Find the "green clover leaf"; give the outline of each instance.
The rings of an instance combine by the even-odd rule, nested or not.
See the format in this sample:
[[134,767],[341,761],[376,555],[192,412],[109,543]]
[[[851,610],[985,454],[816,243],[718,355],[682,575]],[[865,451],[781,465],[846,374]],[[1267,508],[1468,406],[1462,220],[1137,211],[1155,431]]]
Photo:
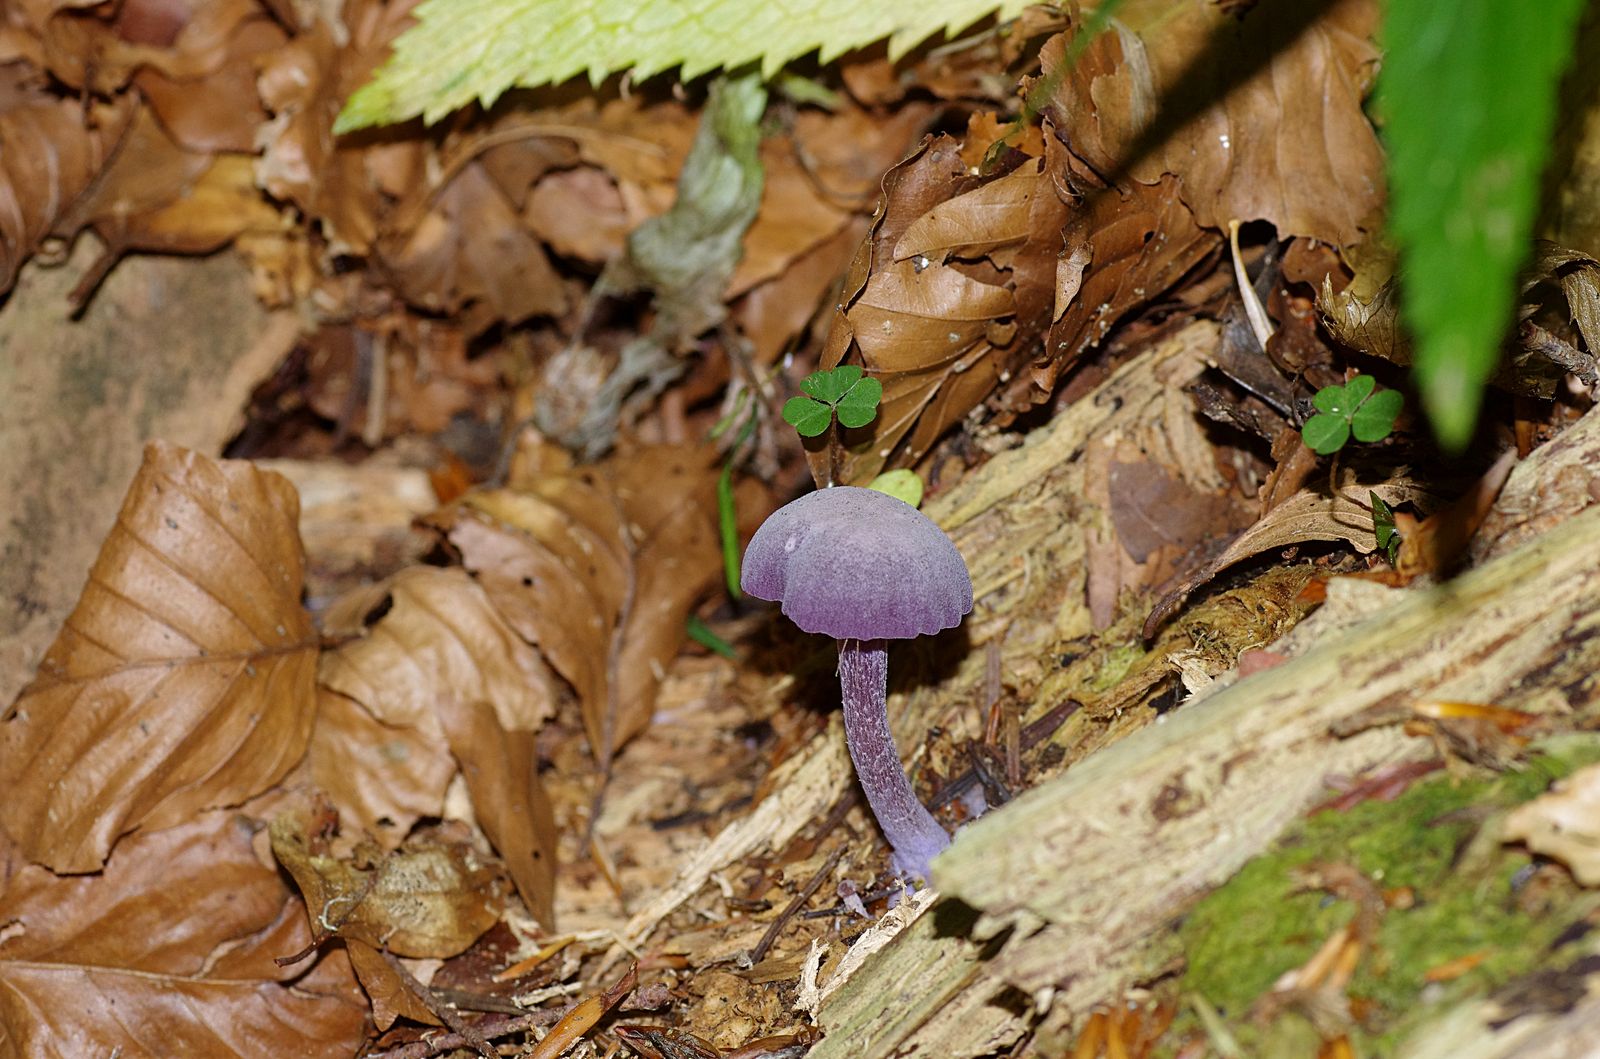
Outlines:
[[1319,414],[1313,415],[1302,428],[1302,437],[1305,444],[1320,455],[1329,455],[1340,450],[1353,434],[1359,442],[1374,442],[1386,438],[1392,431],[1403,404],[1403,396],[1397,390],[1385,390],[1374,393],[1376,384],[1372,376],[1357,375],[1344,384],[1324,387],[1314,395],[1312,402]]
[[842,365],[834,369],[815,372],[800,383],[802,391],[819,401],[829,405],[837,405],[840,401],[863,376],[863,368],[855,365]]
[[1402,408],[1403,398],[1399,391],[1390,389],[1373,395],[1354,411],[1351,421],[1352,432],[1358,441],[1369,442],[1381,440],[1389,435]]
[[831,424],[834,409],[829,405],[805,396],[796,396],[785,403],[782,412],[783,419],[792,425],[802,437],[816,437],[825,432]]
[[1314,416],[1306,422],[1302,430],[1302,436],[1305,444],[1320,455],[1329,455],[1341,449],[1350,437],[1350,425],[1344,418],[1336,414],[1323,413]]
[[806,396],[794,397],[784,405],[783,416],[804,437],[817,437],[828,429],[835,415],[843,427],[854,428],[865,426],[875,418],[883,390],[880,380],[864,377],[864,369],[857,365],[842,365],[834,369],[814,372],[799,384]]
[[839,400],[835,407],[841,424],[849,429],[865,426],[875,418],[882,395],[882,384],[878,379],[863,378],[853,384]]

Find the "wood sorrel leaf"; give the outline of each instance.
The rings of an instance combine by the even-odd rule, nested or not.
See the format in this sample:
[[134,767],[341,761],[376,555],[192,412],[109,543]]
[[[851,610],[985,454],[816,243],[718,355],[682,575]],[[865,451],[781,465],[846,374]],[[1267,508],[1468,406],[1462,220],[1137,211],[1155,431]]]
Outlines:
[[1389,435],[1403,404],[1403,396],[1398,390],[1388,389],[1373,395],[1356,409],[1351,419],[1351,428],[1356,440],[1364,442],[1371,442],[1381,440]]
[[816,437],[826,431],[831,423],[833,411],[830,406],[808,397],[797,396],[786,402],[782,411],[782,418],[792,425],[802,437]]
[[856,382],[839,400],[836,407],[840,422],[845,427],[854,428],[864,426],[875,418],[882,395],[882,386],[878,379],[864,378]]
[[1324,413],[1313,416],[1302,429],[1302,436],[1306,445],[1320,455],[1328,455],[1339,450],[1346,442],[1350,435],[1350,427],[1345,418],[1337,415]]

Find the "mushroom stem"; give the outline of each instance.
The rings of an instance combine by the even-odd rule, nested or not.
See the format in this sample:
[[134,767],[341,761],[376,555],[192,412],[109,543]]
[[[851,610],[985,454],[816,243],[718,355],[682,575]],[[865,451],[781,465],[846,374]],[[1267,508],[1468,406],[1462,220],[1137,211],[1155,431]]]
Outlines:
[[861,787],[893,853],[892,863],[901,876],[930,879],[929,861],[950,844],[949,836],[917,797],[903,769],[886,715],[887,673],[886,640],[843,640],[838,641],[840,678],[847,744]]

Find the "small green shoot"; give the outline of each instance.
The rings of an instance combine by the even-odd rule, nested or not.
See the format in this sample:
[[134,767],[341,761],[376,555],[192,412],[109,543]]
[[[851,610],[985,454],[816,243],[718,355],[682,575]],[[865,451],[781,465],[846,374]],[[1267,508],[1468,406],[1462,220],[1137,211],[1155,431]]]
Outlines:
[[733,486],[733,472],[741,451],[755,432],[757,416],[747,409],[748,391],[740,391],[733,409],[709,431],[711,439],[715,440],[742,419],[738,435],[731,445],[717,484],[717,495],[720,540],[724,564],[725,579],[731,598],[736,601],[743,600],[740,584],[741,554],[738,537],[737,516]]
[[915,471],[908,469],[896,469],[879,474],[867,487],[894,497],[913,507],[919,507],[924,495],[924,485],[921,478]]
[[1389,389],[1374,393],[1375,383],[1371,376],[1358,375],[1345,384],[1324,387],[1313,397],[1313,404],[1319,411],[1304,424],[1302,435],[1305,444],[1320,455],[1330,455],[1341,450],[1353,435],[1359,442],[1374,442],[1384,439],[1391,433],[1403,404],[1403,397],[1400,391]]
[[738,653],[734,647],[711,630],[698,615],[690,614],[686,621],[686,633],[691,639],[717,654],[734,661],[738,661]]
[[1369,491],[1377,545],[1393,567],[1396,563],[1401,543],[1401,538],[1396,527],[1394,513],[1391,507],[1374,491]]

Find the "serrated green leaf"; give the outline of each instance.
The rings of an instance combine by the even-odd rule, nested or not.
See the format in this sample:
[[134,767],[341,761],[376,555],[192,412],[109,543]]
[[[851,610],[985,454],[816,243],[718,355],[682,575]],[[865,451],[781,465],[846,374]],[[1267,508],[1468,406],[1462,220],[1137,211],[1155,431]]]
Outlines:
[[1348,400],[1346,388],[1341,385],[1331,385],[1321,389],[1313,396],[1312,403],[1321,412],[1336,416],[1347,417],[1354,404]]
[[1307,421],[1302,430],[1302,437],[1305,444],[1320,455],[1329,455],[1341,449],[1350,437],[1350,426],[1346,419],[1340,416],[1331,414],[1317,414]]
[[1403,404],[1403,396],[1398,390],[1388,389],[1375,394],[1358,407],[1351,419],[1351,430],[1357,440],[1363,442],[1373,442],[1381,440],[1390,434]]
[[854,428],[865,426],[875,418],[882,395],[882,383],[874,378],[863,378],[854,384],[837,402],[836,407],[840,423],[845,427]]
[[1496,362],[1499,341],[1511,318],[1515,271],[1528,252],[1540,174],[1549,149],[1558,81],[1570,58],[1582,0],[1548,0],[1533,7],[1517,0],[1390,0],[1382,33],[1386,52],[1377,87],[1388,149],[1391,190],[1390,228],[1399,250],[1404,282],[1401,314],[1416,338],[1415,364],[1423,402],[1443,446],[1459,450],[1472,435],[1484,384]]
[[862,376],[863,370],[859,365],[842,365],[834,369],[817,371],[806,377],[800,384],[802,390],[814,398],[830,405],[835,405]]
[[796,396],[785,403],[782,412],[783,419],[792,425],[801,436],[809,438],[819,436],[828,429],[832,421],[833,411],[831,406],[803,396]]
[[868,487],[894,497],[913,507],[919,507],[924,495],[924,483],[915,471],[908,469],[897,469],[881,473],[869,483]]
[[631,68],[636,81],[678,65],[682,81],[720,67],[731,69],[759,61],[763,75],[770,77],[789,61],[817,50],[824,64],[842,53],[888,38],[891,60],[941,30],[952,34],[991,14],[1012,18],[1028,6],[1028,0],[816,0],[803,6],[728,0],[425,0],[414,10],[418,24],[398,38],[391,59],[348,100],[336,123],[335,132],[403,121],[421,115],[429,124],[474,101],[490,107],[507,89],[563,82],[582,73],[596,84],[612,73]]
[[1375,387],[1375,379],[1369,375],[1356,375],[1344,384],[1344,390],[1348,404],[1353,408],[1360,405],[1371,394]]

